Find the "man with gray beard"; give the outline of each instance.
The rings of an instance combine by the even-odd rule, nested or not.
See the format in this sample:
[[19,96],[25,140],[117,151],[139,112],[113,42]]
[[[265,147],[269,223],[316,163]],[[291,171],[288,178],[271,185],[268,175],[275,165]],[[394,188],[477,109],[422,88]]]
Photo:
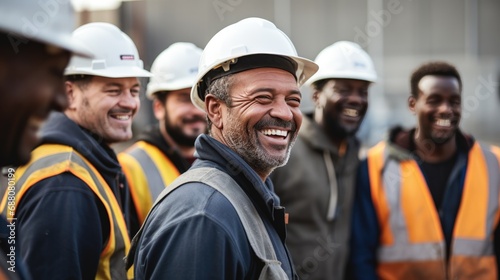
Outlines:
[[209,132],[198,137],[195,144],[197,160],[191,168],[176,179],[160,196],[147,217],[142,230],[135,236],[128,261],[135,256],[135,279],[297,279],[285,242],[285,212],[273,190],[273,186],[268,176],[277,167],[286,163],[302,121],[300,109],[301,95],[298,87],[319,69],[313,62],[298,56],[289,38],[271,22],[258,18],[248,18],[225,28],[215,35],[206,46],[201,57],[197,83],[191,90],[191,100],[207,113]]

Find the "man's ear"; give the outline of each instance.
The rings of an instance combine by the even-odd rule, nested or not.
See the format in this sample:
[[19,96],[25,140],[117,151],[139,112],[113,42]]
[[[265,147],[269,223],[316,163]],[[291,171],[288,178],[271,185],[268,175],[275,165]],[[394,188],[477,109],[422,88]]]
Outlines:
[[207,113],[207,117],[211,120],[213,125],[219,129],[219,130],[223,128],[223,116],[222,118],[223,110],[223,102],[215,97],[215,96],[211,94],[207,94],[205,97],[205,106]]
[[67,109],[75,109],[76,107],[75,105],[77,96],[78,86],[72,82],[68,81],[66,81],[65,84],[65,89],[67,97],[68,97],[69,105]]
[[161,120],[165,118],[166,110],[166,104],[163,104],[158,98],[154,98],[152,106],[154,115],[157,120]]
[[415,109],[416,101],[417,101],[415,97],[411,95],[408,99],[408,106],[410,110],[414,115],[415,113]]

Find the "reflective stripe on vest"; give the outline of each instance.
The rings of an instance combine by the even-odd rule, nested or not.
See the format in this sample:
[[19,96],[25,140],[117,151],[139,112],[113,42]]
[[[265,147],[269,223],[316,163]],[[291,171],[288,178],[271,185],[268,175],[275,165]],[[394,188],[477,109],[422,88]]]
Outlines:
[[165,187],[178,177],[180,173],[173,163],[165,155],[162,151],[155,146],[144,141],[139,141],[124,152],[118,155],[118,159],[122,167],[129,184],[132,198],[141,225],[157,197],[163,191]]
[[[15,174],[16,178],[16,186],[17,192],[16,196],[17,204],[21,201],[24,195],[33,185],[42,180],[66,172],[70,172],[75,176],[87,184],[87,185],[99,199],[105,208],[108,216],[110,232],[109,237],[102,237],[108,242],[101,253],[99,263],[96,279],[133,279],[133,270],[126,271],[123,259],[130,247],[130,242],[124,218],[120,207],[112,191],[105,181],[93,165],[71,147],[62,145],[55,145],[51,144],[40,146],[33,151],[31,161],[26,165],[17,169]],[[9,220],[16,214],[12,211],[7,211],[6,202],[7,199],[5,195],[0,206]]]
[[412,160],[399,161],[388,158],[388,150],[383,142],[369,151],[368,161],[372,198],[381,228],[380,247],[377,254],[379,276],[383,279],[445,279],[447,274],[451,279],[496,279],[497,272],[493,250],[493,233],[498,223],[499,213],[500,159],[488,149],[480,146],[477,142],[470,150],[462,198],[454,229],[450,261],[450,265],[447,270],[444,259],[446,255],[445,244],[439,217],[425,180],[416,161]]

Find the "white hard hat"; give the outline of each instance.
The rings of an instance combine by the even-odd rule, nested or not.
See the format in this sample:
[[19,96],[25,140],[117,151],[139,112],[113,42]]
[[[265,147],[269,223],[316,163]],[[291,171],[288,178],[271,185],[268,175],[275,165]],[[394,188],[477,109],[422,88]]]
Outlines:
[[202,51],[203,50],[191,43],[183,42],[178,42],[171,45],[157,56],[153,63],[151,68],[152,76],[147,86],[146,95],[151,99],[156,92],[163,91],[180,90],[178,89],[190,88],[196,83],[196,79],[198,72],[198,66]]
[[194,104],[201,109],[205,110],[204,102],[205,88],[214,80],[225,75],[254,68],[267,67],[287,68],[294,74],[299,86],[302,84],[317,71],[318,67],[315,63],[307,59],[299,57],[293,44],[289,38],[271,22],[260,18],[247,18],[226,27],[213,36],[204,49],[199,64],[199,72],[197,78],[197,83],[192,89],[191,94],[191,98]]
[[117,27],[108,23],[96,22],[83,25],[73,32],[73,38],[91,51],[94,56],[93,59],[78,57],[72,57],[65,72],[65,75],[71,75],[78,74],[99,76],[113,78],[138,77],[150,77],[151,73],[143,69],[143,62],[140,60],[136,46],[129,36],[124,33]]
[[307,83],[309,85],[319,80],[335,78],[364,80],[371,82],[375,82],[377,78],[373,62],[369,55],[356,43],[348,41],[339,41],[323,49],[316,57],[315,61],[320,67],[317,73],[310,78]]
[[92,56],[91,52],[75,42],[71,37],[71,33],[74,27],[75,22],[74,11],[69,1],[43,0],[2,0],[1,4],[0,21],[0,31],[4,32],[14,40],[23,42],[27,39],[32,40],[62,48],[78,55],[90,57]]

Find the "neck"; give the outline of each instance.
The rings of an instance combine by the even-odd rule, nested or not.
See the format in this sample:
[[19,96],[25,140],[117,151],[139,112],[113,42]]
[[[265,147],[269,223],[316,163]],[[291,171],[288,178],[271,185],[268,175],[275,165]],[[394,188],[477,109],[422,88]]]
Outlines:
[[437,143],[430,141],[427,139],[422,139],[416,135],[414,139],[415,143],[415,151],[420,158],[425,162],[432,163],[436,163],[444,161],[451,158],[455,154],[457,150],[456,140],[456,136],[452,137],[443,143]]
[[320,113],[322,111],[316,111],[316,113],[314,117],[315,122],[319,125],[326,134],[332,144],[337,147],[340,156],[342,156],[346,150],[347,136],[345,133],[340,132],[340,130],[336,130],[331,128],[331,125],[329,128],[326,123],[325,125],[324,119]]

